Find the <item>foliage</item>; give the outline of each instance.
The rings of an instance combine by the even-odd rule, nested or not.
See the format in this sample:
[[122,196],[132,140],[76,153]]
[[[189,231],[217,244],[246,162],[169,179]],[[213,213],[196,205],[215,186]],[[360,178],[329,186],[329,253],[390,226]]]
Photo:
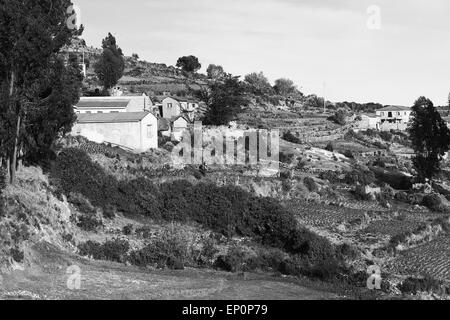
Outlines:
[[415,294],[419,292],[437,292],[440,290],[442,283],[439,281],[430,277],[431,276],[426,276],[423,278],[416,278],[410,277],[403,281],[399,286],[400,291],[405,294]]
[[173,230],[171,231],[165,231],[157,237],[151,241],[151,243],[142,249],[137,251],[134,251],[130,253],[129,261],[134,265],[144,267],[155,264],[160,268],[168,267],[168,268],[177,270],[179,269],[183,269],[188,256],[187,240],[182,236]]
[[218,65],[210,64],[207,69],[207,75],[209,79],[216,81],[224,79],[224,78],[226,75],[226,74],[222,66]]
[[438,212],[444,212],[447,210],[446,209],[441,198],[438,194],[432,193],[434,194],[425,195],[424,199],[423,197],[422,205],[428,208],[433,211]]
[[179,58],[177,62],[176,67],[180,68],[184,71],[189,73],[196,72],[201,69],[201,65],[197,57],[196,57],[192,55],[188,56],[184,56]]
[[307,189],[311,192],[317,192],[318,190],[319,189],[317,184],[313,178],[309,177],[305,177],[303,181],[303,182]]
[[73,104],[77,102],[80,83],[79,67],[75,67],[74,61],[64,64],[60,55],[61,49],[77,36],[81,35],[83,28],[73,29],[67,27],[67,9],[72,3],[68,0],[58,0],[26,1],[13,0],[1,2],[0,11],[0,155],[8,159],[15,164],[10,166],[10,178],[13,183],[15,179],[16,161],[19,150],[23,150],[25,159],[29,155],[32,159],[41,156],[45,156],[49,148],[58,136],[68,131],[73,123]]
[[329,118],[329,120],[334,122],[337,124],[341,125],[345,125],[347,122],[347,118],[348,114],[346,110],[344,109],[339,109],[334,115]]
[[248,92],[258,96],[272,95],[275,93],[274,90],[268,80],[262,72],[258,73],[252,73],[245,76],[245,80],[244,80],[247,87]]
[[440,163],[444,154],[450,149],[450,132],[445,121],[443,120],[431,101],[424,97],[420,97],[415,103],[412,109],[412,119],[408,127],[408,131],[411,139],[413,148],[415,152],[413,163],[420,181],[424,181],[427,179],[432,179],[440,170]]
[[291,133],[291,131],[289,131],[283,135],[282,139],[289,142],[297,144],[302,144],[302,141],[296,136]]
[[186,181],[180,181],[168,182],[156,187],[149,180],[139,179],[118,182],[106,173],[83,152],[75,149],[66,149],[61,152],[52,171],[53,179],[66,194],[77,192],[82,194],[90,200],[93,205],[104,207],[108,205],[114,205],[120,210],[127,214],[140,214],[165,221],[196,222],[205,227],[229,237],[237,235],[247,237],[251,237],[260,243],[282,249],[295,254],[299,254],[312,261],[316,260],[323,256],[329,257],[334,255],[334,249],[325,238],[320,237],[301,227],[291,212],[287,210],[275,199],[257,197],[239,188],[232,186],[219,187],[213,184],[201,183],[194,185]]
[[243,85],[239,80],[238,77],[227,76],[223,82],[216,82],[211,85],[210,90],[199,93],[201,100],[205,102],[207,106],[204,121],[205,125],[227,125],[232,121],[234,121],[238,113],[242,112],[242,107],[249,103],[245,97],[245,89]]
[[107,37],[103,41],[102,46],[103,50],[102,54],[100,58],[95,65],[94,68],[98,78],[103,86],[105,90],[109,89],[115,86],[120,78],[122,78],[125,67],[125,63],[123,53],[120,47],[118,46],[115,38],[110,32]]
[[130,248],[128,241],[116,238],[112,240],[108,240],[103,244],[96,242],[92,241],[88,241],[79,245],[78,248],[79,254],[82,256],[88,256],[93,258],[97,260],[101,260],[117,262],[122,263],[126,261],[128,252]]
[[275,84],[274,89],[277,94],[281,95],[286,97],[296,92],[297,88],[292,80],[288,79],[283,78],[275,80]]

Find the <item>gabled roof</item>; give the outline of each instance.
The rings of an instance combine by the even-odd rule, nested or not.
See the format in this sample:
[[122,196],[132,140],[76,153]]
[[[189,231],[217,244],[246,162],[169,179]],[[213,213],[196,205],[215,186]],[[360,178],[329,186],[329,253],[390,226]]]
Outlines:
[[80,123],[122,123],[139,122],[152,113],[146,112],[127,113],[123,113],[107,113],[85,114],[78,114],[77,122]]
[[91,99],[87,100],[83,99],[79,101],[79,102],[76,106],[76,108],[81,109],[102,108],[119,109],[126,109],[131,100],[126,100],[120,99],[122,100],[102,99]]
[[198,104],[198,102],[191,98],[187,98],[172,96],[165,96],[165,97],[161,99],[164,100],[168,98],[174,99],[175,100],[179,102],[194,103]]
[[186,122],[191,123],[191,122],[187,117],[183,115],[179,115],[179,116],[172,117],[170,120],[171,124],[172,123],[180,119],[181,118],[185,120]]
[[412,111],[411,108],[406,107],[402,106],[389,106],[382,108],[375,111],[406,111]]

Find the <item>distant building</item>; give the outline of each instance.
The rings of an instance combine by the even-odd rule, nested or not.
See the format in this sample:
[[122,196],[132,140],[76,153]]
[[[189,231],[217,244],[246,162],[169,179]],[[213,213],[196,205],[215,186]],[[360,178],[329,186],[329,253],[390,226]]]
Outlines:
[[99,97],[81,97],[79,102],[74,108],[75,112],[79,114],[92,113],[111,113],[134,112],[150,112],[153,108],[153,104],[150,98],[145,94],[139,96],[121,96]]
[[359,125],[358,129],[364,130],[371,129],[378,129],[379,123],[379,117],[375,114],[374,114],[365,113],[360,115],[361,119],[361,121],[359,121]]
[[170,137],[174,141],[180,141],[181,138],[184,131],[189,128],[192,122],[184,116],[178,116],[170,119],[162,118],[158,119],[158,132],[160,132],[162,136]]
[[160,108],[160,116],[167,119],[171,119],[175,117],[182,116],[186,116],[190,121],[194,121],[195,113],[199,106],[198,102],[191,99],[178,98],[172,97],[167,97],[162,100],[162,104]]
[[77,136],[82,136],[94,142],[101,143],[107,143],[137,152],[144,152],[149,150],[158,148],[158,120],[152,113],[146,112],[122,112],[118,113],[85,113],[79,114],[76,122],[72,130],[72,135]]
[[375,111],[379,119],[379,129],[383,131],[396,130],[406,130],[411,117],[412,112],[411,108],[400,106],[389,106]]

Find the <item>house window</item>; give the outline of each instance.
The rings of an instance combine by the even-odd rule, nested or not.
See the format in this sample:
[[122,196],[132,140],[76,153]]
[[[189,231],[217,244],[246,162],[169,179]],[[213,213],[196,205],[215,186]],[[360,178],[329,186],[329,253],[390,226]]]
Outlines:
[[147,138],[151,139],[152,137],[153,139],[153,127],[152,125],[148,125],[147,128]]
[[167,106],[170,110],[172,107],[172,103],[168,103]]
[[111,111],[111,113],[119,113],[119,111]]
[[384,112],[381,112],[381,116],[384,117]]
[[103,113],[103,111],[99,111],[96,113],[101,114]]
[[91,114],[91,111],[86,111],[86,114]]

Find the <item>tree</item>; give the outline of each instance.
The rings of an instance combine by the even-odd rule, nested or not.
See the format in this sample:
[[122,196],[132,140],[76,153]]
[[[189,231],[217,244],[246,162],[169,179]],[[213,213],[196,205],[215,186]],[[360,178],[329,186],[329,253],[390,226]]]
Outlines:
[[409,124],[408,129],[413,148],[415,152],[415,156],[413,159],[413,163],[420,181],[424,181],[427,179],[432,179],[440,170],[440,163],[444,155],[450,148],[450,131],[447,126],[446,122],[442,119],[440,114],[429,99],[421,96],[415,103],[412,109],[412,118]]
[[275,92],[274,91],[271,85],[268,80],[263,73],[264,72],[261,72],[257,73],[252,73],[245,76],[245,82],[248,86],[248,91],[256,95],[262,96],[263,95],[273,94]]
[[95,72],[105,90],[105,91],[115,86],[123,75],[125,65],[123,53],[120,47],[118,46],[115,38],[110,32],[107,37],[103,41],[102,46],[103,50],[102,54],[100,58],[94,66]]
[[139,61],[139,55],[137,53],[133,53],[132,56],[133,59],[137,61],[138,59]]
[[[14,184],[15,180],[18,154],[23,150],[26,133],[29,127],[34,125],[32,114],[37,111],[44,113],[42,119],[46,119],[44,111],[50,100],[50,96],[61,88],[55,87],[56,80],[49,86],[44,86],[52,74],[56,63],[61,57],[59,53],[62,47],[69,45],[74,37],[81,35],[83,29],[69,28],[67,10],[73,4],[68,0],[10,0],[1,2],[0,9],[0,126],[0,157],[8,160],[10,172],[10,182]],[[58,126],[59,122],[57,120],[53,125]],[[64,63],[60,68],[65,68]]]
[[208,78],[215,81],[223,79],[226,75],[226,74],[222,66],[218,65],[210,64],[207,69],[207,74]]
[[196,72],[201,69],[201,65],[197,57],[191,55],[189,56],[185,56],[178,59],[176,66],[180,68],[184,71],[190,73]]
[[207,106],[203,122],[207,125],[214,125],[218,126],[223,125],[227,125],[236,118],[237,114],[242,111],[242,107],[249,103],[245,97],[245,88],[241,81],[239,81],[239,77],[234,77],[229,74],[223,82],[216,82],[212,84],[208,90],[199,92],[197,95],[201,100],[205,102]]
[[55,60],[52,64],[47,77],[41,82],[41,92],[48,96],[30,109],[25,123],[23,147],[25,160],[31,163],[45,163],[49,159],[53,159],[54,153],[52,149],[55,139],[70,132],[76,118],[73,107],[78,101],[83,79],[79,62],[77,56],[70,55],[66,64],[61,57]]
[[292,80],[283,78],[276,80],[275,83],[274,89],[277,93],[278,94],[283,96],[287,96],[297,91],[297,88]]

